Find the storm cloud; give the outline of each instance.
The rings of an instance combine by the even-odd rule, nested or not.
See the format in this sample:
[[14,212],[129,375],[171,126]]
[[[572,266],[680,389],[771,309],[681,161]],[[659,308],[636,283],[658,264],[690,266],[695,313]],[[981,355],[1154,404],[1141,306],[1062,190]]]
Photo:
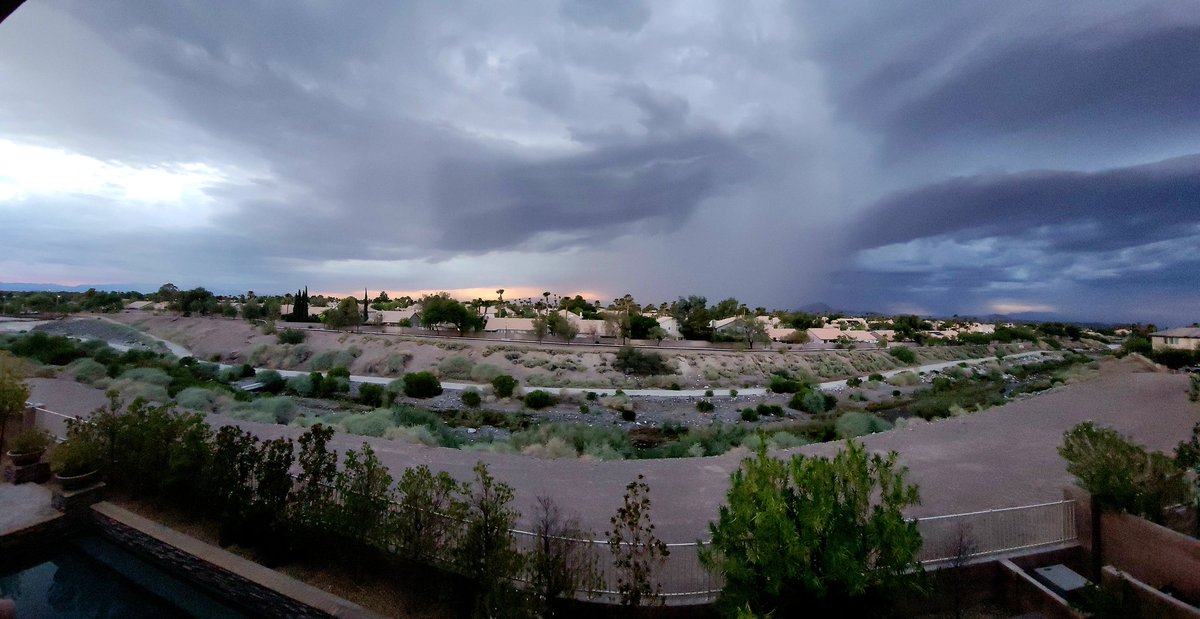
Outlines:
[[983,314],[997,308],[1036,307],[1081,317],[1192,322],[1197,297],[1194,252],[1200,233],[1200,16],[1189,2],[1093,2],[1071,5],[826,2],[706,4],[691,2],[360,2],[353,5],[199,1],[102,3],[62,0],[26,4],[0,25],[0,210],[11,255],[0,262],[0,280],[201,285],[227,290],[285,291],[304,285],[328,291],[531,287],[660,301],[694,293],[783,308],[819,301],[851,308]]

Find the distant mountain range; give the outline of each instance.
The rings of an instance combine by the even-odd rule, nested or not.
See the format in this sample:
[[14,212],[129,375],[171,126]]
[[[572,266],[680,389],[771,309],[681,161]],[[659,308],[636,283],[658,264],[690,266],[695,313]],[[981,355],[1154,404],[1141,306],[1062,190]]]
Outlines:
[[93,284],[72,286],[50,283],[10,283],[0,282],[0,290],[4,291],[19,292],[85,292],[90,289],[107,292],[111,291],[122,292],[134,290],[144,291],[151,290],[157,290],[157,287],[149,288],[132,284]]
[[[961,315],[956,317],[940,315],[929,316],[924,318],[944,320],[954,318],[965,320],[973,320],[985,323],[1029,323],[1058,322],[1074,324],[1084,327],[1097,328],[1111,327],[1127,323],[1076,320],[1053,312],[1023,312],[1008,314],[991,314],[983,316]],[[836,309],[828,304],[817,302],[798,307],[795,311],[819,315],[823,314],[838,313],[855,316],[888,316],[892,315],[874,311],[850,310],[840,308]]]

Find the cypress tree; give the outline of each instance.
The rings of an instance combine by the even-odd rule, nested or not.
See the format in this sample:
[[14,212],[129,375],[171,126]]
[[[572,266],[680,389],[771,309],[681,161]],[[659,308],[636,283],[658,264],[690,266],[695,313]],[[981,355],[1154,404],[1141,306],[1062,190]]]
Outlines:
[[366,289],[364,287],[364,293],[362,315],[362,322],[363,324],[367,323],[369,319],[368,312],[369,307],[368,294]]

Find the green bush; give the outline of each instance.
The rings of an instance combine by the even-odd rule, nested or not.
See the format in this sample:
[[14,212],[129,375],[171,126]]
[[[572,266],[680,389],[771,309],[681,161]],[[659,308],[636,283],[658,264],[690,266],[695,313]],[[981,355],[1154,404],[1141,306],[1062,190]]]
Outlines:
[[507,398],[512,397],[514,391],[517,385],[516,379],[509,375],[501,375],[494,378],[491,382],[494,393],[498,398]]
[[700,412],[706,413],[713,412],[715,408],[712,402],[708,400],[699,400],[696,404],[696,409]]
[[854,377],[847,380],[847,386],[853,388],[861,386],[863,384],[863,380],[858,377]]
[[807,387],[806,383],[794,380],[782,376],[774,375],[771,379],[768,385],[768,390],[775,393],[796,393],[805,390]]
[[817,414],[829,411],[836,407],[837,401],[837,397],[830,394],[827,394],[818,389],[807,389],[807,390],[795,393],[788,403],[788,407],[812,414]]
[[461,395],[461,400],[464,405],[473,408],[478,408],[482,401],[479,391],[475,389],[465,389]]
[[425,399],[435,397],[443,392],[439,379],[430,372],[417,372],[404,375],[404,392],[408,397]]
[[395,409],[393,416],[395,424],[402,429],[406,427],[419,427],[427,429],[436,439],[436,444],[445,447],[459,447],[463,442],[441,417],[431,411],[408,406],[400,406]]
[[750,408],[746,408],[741,411],[741,418],[743,421],[754,422],[759,420],[759,415],[755,409]]
[[437,367],[439,375],[444,378],[462,380],[467,380],[471,379],[475,363],[466,357],[456,355],[448,357],[439,362]]
[[324,371],[340,367],[350,367],[356,358],[361,354],[361,350],[356,347],[351,346],[350,348],[342,350],[338,349],[322,351],[313,357],[310,364],[310,369],[317,371]]
[[233,412],[233,416],[257,422],[266,423],[288,424],[296,417],[296,404],[290,397],[280,396],[278,397],[262,397],[252,401],[238,404]]
[[889,354],[901,362],[910,365],[916,362],[916,355],[911,349],[904,347],[896,346],[889,349]]
[[291,392],[302,397],[310,397],[314,395],[314,385],[310,374],[302,374],[291,377],[286,380],[286,389]]
[[262,391],[270,393],[277,394],[283,390],[286,386],[286,382],[283,378],[280,373],[274,370],[261,370],[256,375],[256,381],[263,383]]
[[70,363],[66,369],[68,373],[74,377],[76,381],[86,384],[93,385],[97,382],[107,377],[107,368],[102,364],[90,358],[80,358]]
[[632,422],[636,420],[636,412],[631,409],[621,410],[621,416],[623,420],[628,422]]
[[661,355],[656,352],[644,352],[629,346],[620,349],[616,354],[612,365],[614,369],[623,373],[638,376],[662,375],[674,373]]
[[873,373],[868,376],[869,381],[876,382],[884,382],[884,376],[880,373]]
[[853,411],[842,414],[835,422],[835,428],[839,439],[847,439],[892,429],[893,424],[877,416],[861,412]]
[[[126,371],[120,375],[120,379],[142,382],[165,387],[170,384],[171,378],[163,369],[145,367],[143,368],[134,368]],[[241,368],[237,368],[239,372]]]
[[548,392],[541,390],[535,390],[525,395],[524,402],[526,407],[535,410],[545,408],[555,404],[555,398]]
[[783,416],[784,411],[781,405],[761,403],[755,407],[755,412],[760,416]]
[[342,419],[341,424],[346,432],[363,436],[383,437],[387,430],[395,427],[393,410],[380,408],[366,413],[348,415]]
[[212,389],[201,387],[189,387],[179,392],[175,398],[177,404],[183,409],[209,413],[220,412],[229,399],[225,394]]
[[502,375],[503,371],[497,366],[489,363],[477,363],[470,372],[470,380],[481,383],[490,383],[496,378]]
[[708,398],[713,398],[714,394],[713,390],[709,389],[710,390],[706,390],[704,395]]
[[277,339],[280,344],[300,344],[305,342],[307,335],[305,331],[293,329],[285,329],[278,333]]
[[887,379],[887,383],[899,387],[910,387],[919,385],[921,382],[920,377],[916,374],[910,371],[905,371],[893,375]]
[[358,396],[358,401],[368,406],[379,407],[384,406],[384,386],[376,384],[367,383],[359,385]]

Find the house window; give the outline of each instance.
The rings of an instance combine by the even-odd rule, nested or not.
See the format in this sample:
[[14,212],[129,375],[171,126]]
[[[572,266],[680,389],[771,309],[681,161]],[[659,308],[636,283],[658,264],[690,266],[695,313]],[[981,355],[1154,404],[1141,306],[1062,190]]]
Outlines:
[[1167,342],[1166,342],[1168,346],[1174,346],[1179,344],[1179,338],[1177,337],[1168,337],[1166,338]]

